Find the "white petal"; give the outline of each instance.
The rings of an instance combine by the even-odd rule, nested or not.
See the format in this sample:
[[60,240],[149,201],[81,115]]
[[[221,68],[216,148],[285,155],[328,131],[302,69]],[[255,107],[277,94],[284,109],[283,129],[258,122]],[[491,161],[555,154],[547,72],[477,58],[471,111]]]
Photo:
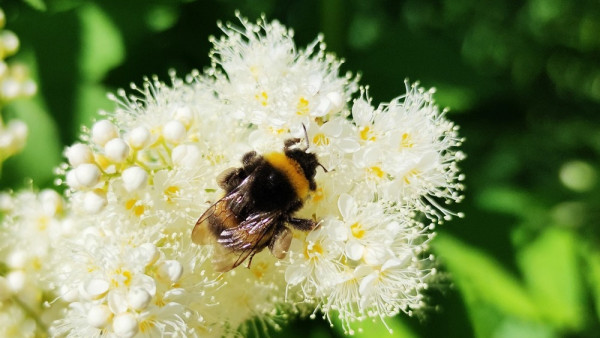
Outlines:
[[299,265],[292,265],[287,268],[285,272],[285,278],[286,282],[290,285],[296,285],[298,284],[308,277],[308,275],[310,272],[310,267],[306,264]]
[[101,298],[108,292],[109,288],[109,283],[102,279],[92,279],[85,284],[84,290],[88,298],[93,300]]
[[342,216],[345,220],[347,220],[355,215],[357,210],[357,206],[354,199],[351,195],[344,193],[343,192],[338,199],[338,207]]
[[127,301],[127,297],[123,288],[115,289],[109,291],[107,296],[108,302],[108,306],[113,314],[120,314],[126,312],[128,309],[129,305]]
[[349,138],[345,138],[338,141],[338,147],[343,151],[347,153],[353,153],[359,150],[360,149],[360,145],[356,140]]
[[112,317],[112,314],[109,308],[105,305],[96,305],[92,307],[89,311],[87,316],[87,320],[88,324],[96,328],[100,329],[106,327],[109,323]]
[[350,241],[346,243],[345,250],[347,256],[351,259],[356,261],[360,260],[363,256],[365,250],[364,246],[357,241]]
[[138,311],[145,309],[152,299],[152,296],[143,288],[139,287],[135,287],[130,289],[127,295],[127,301],[131,309]]
[[174,260],[167,260],[160,264],[157,271],[158,277],[164,280],[174,283],[178,281],[181,277],[183,273],[183,266],[178,261]]
[[115,333],[120,337],[132,337],[138,332],[139,328],[138,322],[132,314],[128,313],[123,313],[114,317],[113,322],[113,329]]

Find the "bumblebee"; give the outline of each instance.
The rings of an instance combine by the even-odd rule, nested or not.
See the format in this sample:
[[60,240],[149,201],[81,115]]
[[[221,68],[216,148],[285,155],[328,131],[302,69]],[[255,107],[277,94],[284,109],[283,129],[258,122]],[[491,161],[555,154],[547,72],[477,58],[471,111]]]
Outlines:
[[276,258],[281,259],[285,257],[293,237],[290,227],[303,231],[313,230],[318,223],[310,219],[297,218],[292,215],[301,208],[310,191],[316,190],[315,176],[317,165],[327,172],[315,154],[308,152],[308,138],[305,131],[307,145],[303,149],[297,146],[302,140],[298,138],[289,139],[284,142],[283,152],[275,152],[259,155],[254,151],[246,153],[242,158],[242,167],[227,169],[217,177],[217,183],[225,192],[225,196],[210,206],[198,220],[192,232],[192,241],[197,244],[214,244],[215,248],[212,260],[215,271],[225,272],[237,267],[249,258],[248,269],[253,256],[267,247]]

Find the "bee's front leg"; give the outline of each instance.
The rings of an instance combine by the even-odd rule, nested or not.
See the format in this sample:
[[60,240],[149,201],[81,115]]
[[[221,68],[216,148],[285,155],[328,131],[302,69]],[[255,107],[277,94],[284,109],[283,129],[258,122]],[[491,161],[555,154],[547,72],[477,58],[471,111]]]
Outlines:
[[319,223],[313,220],[300,218],[290,217],[287,221],[287,223],[294,227],[295,229],[303,231],[308,231],[312,230],[317,227]]

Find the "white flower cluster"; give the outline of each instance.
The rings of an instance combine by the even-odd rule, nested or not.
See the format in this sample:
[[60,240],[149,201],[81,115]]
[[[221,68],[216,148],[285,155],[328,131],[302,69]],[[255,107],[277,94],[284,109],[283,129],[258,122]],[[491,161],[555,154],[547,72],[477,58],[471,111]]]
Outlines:
[[[37,90],[37,85],[29,76],[27,67],[19,63],[7,64],[5,59],[13,55],[18,51],[19,45],[19,40],[14,32],[7,30],[3,30],[5,22],[5,13],[0,8],[0,107],[11,101],[21,97],[29,97],[34,95]],[[19,120],[12,120],[5,124],[0,116],[0,164],[7,158],[21,151],[24,147],[28,132],[26,124]]]
[[53,320],[60,316],[62,308],[60,304],[50,307],[54,285],[51,279],[55,265],[48,259],[54,255],[53,244],[71,235],[71,220],[65,217],[65,202],[59,194],[52,190],[45,190],[38,193],[27,191],[16,194],[0,193],[0,211],[3,216],[0,235],[0,336],[5,337],[19,336],[32,337],[41,329],[51,324]]
[[[364,89],[359,93],[358,79],[349,74],[340,77],[341,61],[326,52],[321,37],[301,51],[293,43],[293,32],[277,22],[258,21],[255,25],[241,18],[242,27],[222,25],[224,36],[213,41],[212,66],[202,73],[196,72],[181,80],[171,73],[171,85],[147,78],[142,88],[132,85],[133,95],[121,90],[112,98],[119,106],[83,133],[81,141],[65,150],[64,181],[68,186],[69,234],[56,233],[61,239],[52,241],[51,268],[44,276],[54,285],[61,302],[66,305],[61,317],[48,327],[53,335],[128,337],[147,335],[204,336],[234,335],[249,319],[276,327],[291,314],[321,313],[327,318],[339,316],[347,333],[353,333],[352,323],[371,317],[385,319],[402,311],[409,313],[424,306],[422,292],[436,271],[427,250],[435,224],[454,215],[440,204],[460,201],[462,187],[456,162],[464,156],[455,149],[461,144],[457,129],[433,103],[432,92],[408,84],[406,94],[386,104],[373,106]],[[240,157],[248,151],[280,151],[287,138],[303,136],[306,127],[311,150],[328,171],[317,170],[317,187],[297,216],[316,219],[320,226],[307,233],[296,231],[287,258],[278,261],[266,250],[255,256],[249,269],[242,266],[223,274],[215,271],[210,261],[215,249],[210,245],[201,246],[191,243],[191,231],[199,216],[223,194],[215,179],[224,169],[240,166]]]

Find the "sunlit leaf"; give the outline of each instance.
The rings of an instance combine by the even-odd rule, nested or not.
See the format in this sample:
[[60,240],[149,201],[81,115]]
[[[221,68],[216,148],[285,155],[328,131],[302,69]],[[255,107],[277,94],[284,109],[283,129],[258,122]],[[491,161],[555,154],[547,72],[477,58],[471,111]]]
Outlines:
[[[413,338],[418,337],[412,331],[400,318],[390,318],[386,319],[385,324],[378,318],[376,319],[368,320],[358,323],[351,324],[354,331],[352,337],[363,338],[378,338],[383,337],[406,338]],[[334,328],[340,332],[340,334],[344,334],[342,322],[335,318],[331,318],[334,323]]]
[[596,315],[600,320],[600,248],[596,248],[593,250],[589,250],[585,258],[587,258],[587,273],[590,287],[594,302],[595,302]]
[[86,80],[95,81],[99,81],[108,71],[121,63],[125,56],[125,50],[120,32],[107,15],[98,7],[92,4],[88,4],[78,11],[81,23],[81,39],[82,43],[79,63],[82,71],[82,75]]
[[[59,140],[57,127],[54,122],[50,117],[40,101],[35,99],[29,99],[16,101],[7,106],[6,110],[19,119],[26,123],[28,127],[28,136],[24,150],[7,161],[2,174],[7,176],[2,178],[10,182],[13,187],[17,184],[23,184],[23,179],[28,178],[32,179],[36,186],[45,185],[51,185],[54,175],[52,168],[56,167],[61,161],[61,157],[62,147]],[[15,175],[12,178],[11,171]]]
[[527,320],[537,320],[540,316],[536,306],[521,283],[496,261],[485,253],[464,243],[448,234],[442,233],[434,242],[434,247],[440,259],[445,265],[451,275],[452,280],[456,285],[464,298],[472,318],[477,336],[488,336],[495,331],[496,326],[500,324],[503,316],[510,316]]
[[518,252],[518,262],[531,293],[544,315],[557,327],[573,329],[582,327],[585,319],[584,307],[582,303],[582,283],[577,261],[577,250],[576,237],[567,230],[550,228],[534,241]]
[[48,8],[47,7],[45,1],[41,0],[24,0],[22,1],[28,4],[28,5],[37,10],[44,11]]

